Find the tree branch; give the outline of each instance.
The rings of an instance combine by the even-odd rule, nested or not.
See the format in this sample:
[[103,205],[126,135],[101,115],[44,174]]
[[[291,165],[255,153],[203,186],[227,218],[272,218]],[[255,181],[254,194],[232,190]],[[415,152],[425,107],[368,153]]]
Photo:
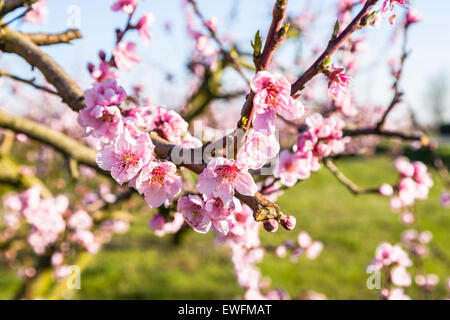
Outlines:
[[307,71],[303,73],[303,75],[292,84],[291,90],[291,94],[294,95],[298,91],[303,89],[305,84],[320,72],[320,67],[324,61],[339,49],[350,37],[354,32],[362,28],[369,15],[368,11],[372,6],[376,4],[378,0],[368,0],[362,9],[359,13],[354,19],[340,35],[334,39],[331,39],[323,53],[320,56]]
[[0,111],[0,127],[12,130],[17,133],[22,133],[33,139],[41,142],[54,148],[66,156],[75,160],[79,163],[89,166],[95,169],[99,172],[104,173],[96,164],[96,160],[97,152],[94,150],[60,132],[54,130],[46,126],[25,118],[10,116]]
[[76,111],[81,110],[84,106],[84,94],[83,92],[76,83],[50,56],[45,53],[33,42],[24,35],[5,27],[0,30],[0,50],[10,53],[14,53],[25,59],[30,65],[38,68],[44,75],[47,81],[55,87],[59,95],[70,107]]
[[0,2],[0,18],[13,11],[21,7],[28,6],[32,4],[38,0],[8,0],[5,2],[3,2],[3,6]]
[[354,194],[357,195],[376,193],[380,193],[379,192],[378,188],[374,189],[364,189],[357,185],[347,177],[335,166],[334,162],[330,159],[324,159],[324,163],[325,165],[334,176],[348,189]]
[[0,77],[7,77],[14,80],[30,85],[37,89],[41,90],[54,95],[58,95],[59,94],[55,91],[46,87],[39,85],[34,82],[36,80],[34,79],[25,79],[15,75],[9,73],[3,70],[0,70]]
[[34,43],[39,46],[45,46],[58,44],[65,43],[69,44],[72,40],[81,39],[83,34],[77,29],[70,29],[60,33],[51,34],[43,33],[20,33],[23,35]]

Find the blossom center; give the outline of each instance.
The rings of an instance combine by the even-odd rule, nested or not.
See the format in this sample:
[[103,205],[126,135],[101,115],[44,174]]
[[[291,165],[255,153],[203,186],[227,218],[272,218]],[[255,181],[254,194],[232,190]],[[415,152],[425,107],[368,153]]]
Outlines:
[[105,122],[113,123],[115,120],[115,119],[114,115],[108,112],[103,112],[102,115],[101,120]]
[[266,85],[265,89],[267,93],[265,101],[267,105],[271,106],[272,107],[276,107],[278,103],[279,99],[280,88],[271,82],[270,82]]
[[152,176],[150,182],[150,184],[159,185],[163,185],[164,183],[164,179],[167,173],[166,169],[160,166],[156,167],[152,170]]
[[122,157],[120,167],[123,168],[127,168],[131,166],[137,166],[137,165],[139,161],[138,157],[134,154],[130,152],[123,154]]
[[232,165],[221,165],[223,166],[218,166],[215,170],[216,173],[219,177],[220,183],[223,184],[228,184],[234,181],[239,171],[239,170],[236,166]]

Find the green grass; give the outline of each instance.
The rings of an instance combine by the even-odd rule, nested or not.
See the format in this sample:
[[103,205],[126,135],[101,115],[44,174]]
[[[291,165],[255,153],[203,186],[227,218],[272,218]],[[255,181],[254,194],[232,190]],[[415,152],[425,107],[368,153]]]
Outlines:
[[[284,287],[293,298],[308,289],[321,292],[331,299],[378,299],[379,291],[366,289],[366,266],[370,263],[377,245],[384,240],[396,244],[405,228],[399,221],[399,216],[389,210],[388,200],[374,195],[352,196],[325,168],[311,178],[288,191],[277,202],[285,213],[295,215],[297,219],[296,229],[292,232],[281,230],[274,234],[262,232],[262,240],[265,245],[276,245],[287,239],[295,239],[299,231],[307,230],[314,239],[324,242],[324,250],[317,260],[311,261],[303,257],[296,263],[290,263],[288,258],[281,260],[268,253],[263,262],[259,265],[264,275],[271,278],[273,287]],[[227,248],[214,246],[214,235],[202,235],[191,232],[181,246],[174,247],[170,237],[158,238],[146,227],[149,212],[137,215],[129,233],[117,237],[99,253],[82,274],[82,288],[76,293],[75,298],[98,299],[232,299],[244,293],[237,285]],[[418,219],[421,227],[433,232],[435,243],[450,257],[450,221],[447,210],[440,207],[438,199],[442,186],[436,176],[434,185],[429,200],[417,202]],[[346,175],[363,187],[372,187],[384,182],[395,183],[396,176],[388,158],[377,157],[369,160],[341,160],[337,164]],[[0,267],[0,298],[6,299],[12,297],[20,282],[13,272],[4,267]],[[442,280],[450,275],[449,266],[431,254],[425,261],[425,272],[438,274]],[[411,288],[406,292],[417,298],[416,288]],[[441,295],[445,292],[442,281],[438,289]]]

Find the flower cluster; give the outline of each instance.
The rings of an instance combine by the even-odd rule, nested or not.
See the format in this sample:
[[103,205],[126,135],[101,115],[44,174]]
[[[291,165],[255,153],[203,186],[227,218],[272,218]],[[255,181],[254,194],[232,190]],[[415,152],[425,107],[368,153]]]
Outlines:
[[307,130],[300,135],[294,148],[294,155],[287,151],[283,151],[280,155],[280,160],[274,171],[274,176],[280,179],[281,182],[287,186],[292,186],[299,180],[304,180],[310,177],[311,173],[320,169],[320,162],[322,158],[330,155],[342,153],[349,139],[343,137],[343,129],[345,124],[343,120],[336,116],[331,116],[325,119],[321,114],[315,113],[306,119]]
[[85,128],[86,133],[98,138],[103,142],[102,149],[97,157],[97,163],[100,168],[111,172],[112,177],[121,185],[127,183],[145,197],[150,207],[158,207],[164,204],[168,205],[181,190],[182,186],[182,179],[173,163],[166,161],[156,161],[154,154],[154,146],[146,130],[158,130],[163,136],[172,140],[181,139],[180,127],[187,129],[187,124],[179,117],[170,116],[164,108],[156,108],[149,106],[140,106],[132,108],[123,103],[127,96],[125,91],[113,78],[94,85],[91,89],[87,90],[85,96],[86,106],[79,114],[79,124]]
[[403,294],[403,290],[393,291],[396,289],[401,289],[404,287],[408,287],[411,285],[412,281],[411,277],[406,268],[411,266],[412,262],[406,252],[398,245],[392,245],[388,243],[381,243],[376,250],[374,259],[367,269],[368,273],[384,270],[389,270],[389,282],[398,288],[392,288],[389,292],[389,288],[381,290],[382,298],[387,299],[409,299],[409,297]]
[[[400,180],[396,187],[396,194],[391,199],[391,210],[407,212],[409,207],[410,207],[414,204],[415,200],[424,200],[428,198],[429,189],[433,186],[433,182],[425,164],[419,161],[411,163],[406,157],[399,157],[394,162],[394,167],[400,175]],[[389,196],[389,193],[385,194]]]
[[[69,209],[69,202],[67,196],[61,195],[54,198],[41,196],[41,187],[35,186],[19,194],[8,194],[3,201],[4,214],[3,219],[7,228],[0,233],[0,240],[9,239],[14,242],[15,236],[20,239],[17,235],[23,232],[27,234],[27,242],[32,251],[39,256],[51,255],[51,262],[57,278],[67,277],[68,265],[63,265],[69,259],[71,248],[79,248],[93,254],[97,253],[103,244],[109,241],[113,233],[125,233],[128,229],[128,222],[124,220],[108,219],[96,224],[91,216],[83,209],[73,211]],[[22,255],[30,256],[26,246],[17,243],[10,246],[5,252],[5,257],[12,262],[17,262]],[[34,267],[23,266],[19,270],[19,275],[29,278],[34,277],[36,273]]]
[[287,241],[280,245],[276,247],[275,252],[276,256],[280,258],[285,258],[288,252],[291,252],[291,261],[294,262],[301,256],[305,254],[307,258],[313,260],[317,258],[320,254],[323,249],[323,243],[319,241],[313,241],[311,237],[307,232],[303,231],[298,234],[296,244],[291,241]]

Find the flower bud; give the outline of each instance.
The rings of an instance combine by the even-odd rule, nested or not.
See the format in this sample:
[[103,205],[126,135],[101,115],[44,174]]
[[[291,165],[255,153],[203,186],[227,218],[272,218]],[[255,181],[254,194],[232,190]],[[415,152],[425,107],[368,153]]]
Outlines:
[[276,220],[271,219],[263,222],[264,229],[269,232],[276,232],[278,228],[278,224]]
[[296,224],[296,218],[293,216],[284,215],[280,220],[281,225],[287,230],[293,230]]

